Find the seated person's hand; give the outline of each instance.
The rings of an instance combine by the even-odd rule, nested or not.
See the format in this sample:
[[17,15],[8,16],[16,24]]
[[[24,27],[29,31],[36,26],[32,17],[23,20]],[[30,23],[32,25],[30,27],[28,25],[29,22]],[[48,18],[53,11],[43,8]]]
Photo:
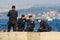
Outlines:
[[16,30],[18,30],[18,27],[16,27]]

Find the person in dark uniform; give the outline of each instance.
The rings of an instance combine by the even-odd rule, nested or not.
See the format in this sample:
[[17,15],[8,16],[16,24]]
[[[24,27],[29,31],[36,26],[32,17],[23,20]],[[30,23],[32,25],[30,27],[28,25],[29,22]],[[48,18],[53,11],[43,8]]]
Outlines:
[[11,27],[13,27],[13,31],[16,31],[17,23],[18,12],[15,10],[15,6],[13,4],[12,8],[13,9],[9,11],[7,15],[9,17],[8,28],[8,32],[10,32]]
[[27,29],[26,27],[25,31],[29,31],[30,32],[34,31],[35,24],[33,19],[32,16],[33,15],[30,15],[28,20],[27,21]]
[[21,15],[21,18],[18,19],[18,31],[24,31],[26,20],[26,19],[25,15]]
[[39,19],[37,19],[38,23],[40,24],[40,28],[38,28],[38,32],[48,32],[52,30],[52,26],[51,28],[46,22]]

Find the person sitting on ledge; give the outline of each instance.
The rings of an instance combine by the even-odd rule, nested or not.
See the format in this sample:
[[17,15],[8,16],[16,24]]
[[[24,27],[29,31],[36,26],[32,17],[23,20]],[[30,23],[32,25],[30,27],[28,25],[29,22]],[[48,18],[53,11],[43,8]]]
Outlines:
[[24,31],[26,20],[25,15],[21,15],[21,18],[18,19],[18,31]]
[[50,32],[52,30],[52,26],[51,28],[45,21],[42,21],[39,17],[37,20],[40,25],[40,29],[39,27],[37,31],[40,32]]
[[27,21],[27,28],[24,30],[30,32],[34,31],[35,24],[33,19],[32,16],[33,15],[30,15],[28,20]]

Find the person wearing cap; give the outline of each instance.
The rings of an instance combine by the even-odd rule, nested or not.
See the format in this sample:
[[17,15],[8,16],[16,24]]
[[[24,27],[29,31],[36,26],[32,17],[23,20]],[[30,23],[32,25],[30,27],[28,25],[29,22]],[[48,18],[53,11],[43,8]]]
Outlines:
[[42,21],[39,17],[37,20],[40,25],[40,26],[37,31],[40,32],[48,32],[52,30],[52,26],[51,28],[45,21]]
[[12,10],[9,11],[7,15],[9,17],[8,26],[8,32],[10,32],[11,27],[13,27],[13,31],[16,31],[17,23],[18,12],[15,10],[16,8],[14,4],[12,7]]
[[35,24],[33,19],[32,16],[33,15],[30,15],[28,20],[27,21],[27,29],[26,27],[25,31],[29,31],[30,32],[34,31]]
[[18,19],[18,31],[24,31],[26,20],[26,19],[25,15],[21,15],[21,18]]

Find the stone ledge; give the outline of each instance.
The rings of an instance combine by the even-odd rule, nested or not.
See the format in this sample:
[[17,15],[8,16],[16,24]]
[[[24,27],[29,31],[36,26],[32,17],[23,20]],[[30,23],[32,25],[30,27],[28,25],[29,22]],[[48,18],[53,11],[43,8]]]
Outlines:
[[60,32],[0,32],[0,40],[60,40]]

